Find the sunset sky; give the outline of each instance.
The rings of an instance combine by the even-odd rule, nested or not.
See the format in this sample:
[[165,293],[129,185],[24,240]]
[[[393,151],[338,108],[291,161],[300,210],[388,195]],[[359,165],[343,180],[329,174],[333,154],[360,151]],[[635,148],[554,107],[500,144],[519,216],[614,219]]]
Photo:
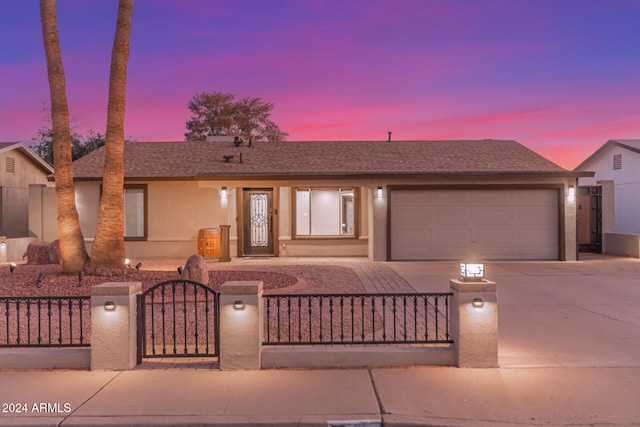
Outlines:
[[[294,140],[385,140],[390,130],[394,139],[514,139],[564,167],[573,168],[609,139],[640,138],[640,0],[471,1],[430,0],[136,0],[129,61],[125,134],[139,140],[183,140],[189,112],[186,106],[193,95],[205,91],[233,92],[237,97],[259,97],[274,104],[272,119]],[[0,142],[17,141],[29,143],[46,121],[43,109],[50,104],[38,0],[0,0]],[[110,58],[117,11],[117,0],[58,0],[58,20],[72,125],[76,132],[105,131]]]

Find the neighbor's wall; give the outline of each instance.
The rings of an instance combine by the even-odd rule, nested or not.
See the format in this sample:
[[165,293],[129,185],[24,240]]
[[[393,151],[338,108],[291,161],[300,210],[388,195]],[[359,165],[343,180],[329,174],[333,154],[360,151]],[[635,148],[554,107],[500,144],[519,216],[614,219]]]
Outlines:
[[640,258],[640,234],[607,233],[606,233],[603,240],[606,246],[606,254],[629,257]]
[[[611,144],[595,158],[580,169],[586,171],[594,171],[596,176],[587,178],[579,178],[580,186],[596,185],[600,181],[610,180],[614,182],[615,200],[615,233],[640,233],[640,196],[640,154]],[[613,155],[621,154],[622,164],[621,169],[613,170]]]
[[[18,150],[14,150],[0,154],[0,234],[5,235],[9,238],[21,238],[30,237],[29,228],[29,215],[30,185],[46,185],[48,172],[35,165],[31,159]],[[7,172],[7,158],[13,158],[15,166],[15,172]]]

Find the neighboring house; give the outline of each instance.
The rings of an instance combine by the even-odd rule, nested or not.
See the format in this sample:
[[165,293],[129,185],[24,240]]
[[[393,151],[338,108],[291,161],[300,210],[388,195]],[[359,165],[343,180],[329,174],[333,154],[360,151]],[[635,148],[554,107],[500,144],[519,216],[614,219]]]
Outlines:
[[[578,176],[589,175],[565,170],[514,141],[489,140],[471,141],[376,141],[244,143],[237,146],[226,138],[205,142],[125,142],[125,236],[128,257],[185,256],[198,252],[196,245],[199,229],[230,224],[231,255],[238,256],[366,256],[374,260],[576,260],[575,202],[568,196],[570,186],[574,192]],[[90,243],[96,230],[104,155],[104,147],[74,162],[77,200],[84,235]]]
[[[579,165],[574,170],[578,172],[587,171],[594,171],[595,175],[591,177],[583,177],[579,179],[581,202],[578,221],[579,225],[579,242],[582,250],[598,249],[599,244],[606,248],[607,244],[604,238],[608,232],[612,234],[611,238],[618,240],[632,237],[612,236],[626,234],[640,234],[640,140],[609,140]],[[620,252],[610,245],[611,253],[623,255],[633,254],[626,250]]]
[[47,185],[47,176],[54,171],[47,163],[20,142],[5,142],[0,144],[0,235],[8,239],[3,247],[7,252],[0,255],[0,261],[4,258],[10,260],[19,259],[26,248],[28,242],[39,236],[40,226],[39,222],[30,223],[30,206],[41,202],[37,199],[38,189]]

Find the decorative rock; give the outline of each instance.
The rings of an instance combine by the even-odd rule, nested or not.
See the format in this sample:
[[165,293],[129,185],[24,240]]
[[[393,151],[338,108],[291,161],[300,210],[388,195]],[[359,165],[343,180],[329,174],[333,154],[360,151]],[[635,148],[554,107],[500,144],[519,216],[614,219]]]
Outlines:
[[207,284],[209,283],[209,275],[208,270],[205,259],[200,254],[196,254],[189,257],[181,274],[179,278],[186,280],[192,280],[200,283]]
[[28,264],[50,264],[50,243],[46,242],[33,242],[28,245],[27,250]]
[[57,239],[52,242],[49,246],[49,262],[52,264],[62,264],[62,258],[60,252],[60,241]]
[[61,264],[62,260],[60,252],[60,245],[59,240],[56,240],[51,243],[45,242],[33,242],[28,245],[27,250],[28,264],[36,264],[40,265],[45,264]]

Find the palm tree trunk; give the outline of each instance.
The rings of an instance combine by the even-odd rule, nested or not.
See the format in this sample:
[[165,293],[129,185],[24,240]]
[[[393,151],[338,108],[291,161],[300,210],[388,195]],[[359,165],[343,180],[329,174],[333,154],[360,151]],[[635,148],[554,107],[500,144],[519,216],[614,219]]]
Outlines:
[[66,93],[65,77],[63,67],[57,26],[56,5],[55,0],[41,0],[40,4],[41,18],[51,100],[51,113],[53,132],[54,175],[56,192],[57,222],[63,271],[68,272],[78,272],[83,270],[88,257],[83,236],[81,231],[78,213],[76,208],[71,149],[71,137],[69,123],[69,114]]
[[120,0],[119,4],[115,38],[113,46],[110,74],[107,127],[105,139],[105,160],[103,178],[103,191],[101,199],[97,228],[90,261],[87,266],[87,273],[104,275],[123,274],[125,269],[124,262],[126,254],[124,240],[124,201],[123,197],[124,177],[124,125],[126,82],[126,72],[129,54],[129,44],[132,24],[133,0]]

